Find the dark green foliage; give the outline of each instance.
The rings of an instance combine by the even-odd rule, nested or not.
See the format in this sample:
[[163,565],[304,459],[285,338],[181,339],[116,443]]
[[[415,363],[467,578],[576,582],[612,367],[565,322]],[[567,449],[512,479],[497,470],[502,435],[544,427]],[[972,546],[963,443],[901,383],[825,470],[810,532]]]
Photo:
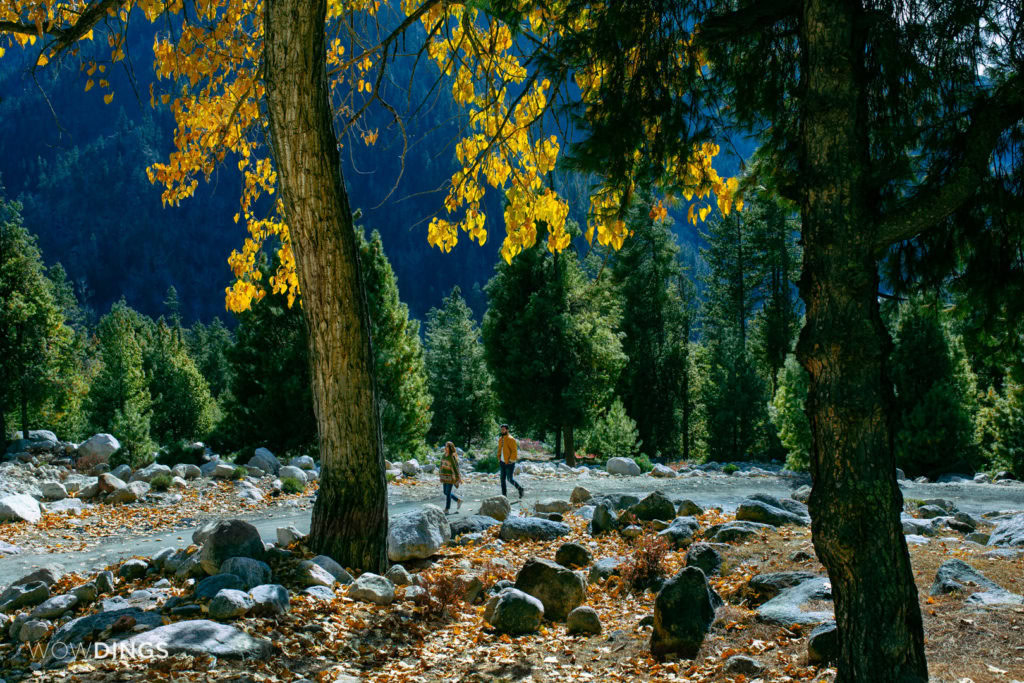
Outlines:
[[693,322],[695,292],[684,278],[675,237],[670,229],[671,221],[653,220],[650,215],[652,201],[648,198],[633,207],[629,214],[629,227],[635,233],[614,256],[612,275],[622,299],[622,348],[629,360],[619,377],[618,390],[627,413],[635,418],[640,440],[650,452],[672,454],[684,450],[684,458],[689,456],[688,428],[680,425],[681,414],[690,409],[689,338]]
[[154,447],[151,437],[151,397],[143,368],[141,317],[120,301],[100,321],[97,331],[100,358],[102,365],[90,388],[88,399],[90,422],[95,431],[110,432],[120,441],[122,454],[118,460],[130,464],[134,468],[149,461]]
[[[236,343],[224,352],[230,364],[230,390],[224,397],[224,418],[210,442],[222,451],[264,445],[274,452],[304,449],[317,440],[317,429],[312,403],[306,326],[300,306],[288,307],[285,295],[270,293],[248,311],[237,315]],[[265,264],[262,270],[268,278],[271,267]]]
[[240,465],[235,467],[230,477],[228,477],[232,480],[240,480],[245,478],[248,474],[248,470],[243,466]]
[[66,326],[55,295],[54,285],[46,276],[35,238],[22,224],[19,203],[6,201],[0,194],[0,360],[0,441],[6,441],[8,434],[6,414],[16,415],[19,429],[26,431],[37,425],[29,424],[30,408],[34,413],[47,401],[56,384],[64,355],[74,342],[74,332]]
[[143,361],[152,402],[151,432],[159,442],[165,442],[186,439],[204,439],[212,428],[216,417],[216,407],[205,379],[189,355],[183,341],[181,328],[169,327],[161,320],[155,325],[147,326],[144,342]]
[[786,468],[796,471],[805,471],[809,469],[810,462],[811,435],[809,422],[805,410],[805,405],[809,382],[808,374],[799,364],[794,355],[790,354],[786,359],[783,370],[778,379],[778,386],[769,410],[771,418],[781,442],[787,451]]
[[149,483],[153,490],[160,491],[166,491],[170,486],[172,479],[171,475],[164,474],[160,474],[153,477]]
[[233,341],[231,333],[224,325],[218,316],[208,326],[198,322],[191,327],[186,336],[190,355],[209,386],[210,392],[215,399],[219,399],[229,389],[231,381],[231,365],[228,358]]
[[1008,378],[1004,383],[1004,389],[1001,394],[991,387],[982,399],[977,422],[977,440],[990,469],[994,471],[1007,470],[1011,472],[1019,479],[1024,479],[1024,385]]
[[293,477],[286,477],[281,480],[282,488],[282,492],[286,494],[296,494],[301,493],[305,490],[305,486],[297,479]]
[[510,264],[501,263],[486,289],[490,302],[483,324],[483,335],[488,364],[495,378],[495,392],[501,404],[503,418],[526,432],[555,431],[565,436],[567,456],[574,457],[573,430],[586,426],[598,410],[610,402],[615,383],[626,360],[616,328],[620,317],[619,305],[606,281],[590,279],[572,248],[554,256],[546,249],[544,236],[539,234],[537,245],[518,254]]
[[738,471],[739,471],[739,467],[732,463],[728,463],[722,468],[723,473],[727,475],[731,475]]
[[419,321],[409,319],[408,308],[400,299],[395,275],[385,253],[379,232],[374,231],[368,242],[357,228],[361,265],[369,307],[377,390],[385,457],[394,460],[403,460],[424,455],[426,451],[426,437],[431,421],[431,397],[427,390],[427,379],[419,334]]
[[638,452],[641,445],[637,423],[628,414],[622,402],[617,396],[610,407],[593,422],[595,423],[581,434],[581,441],[587,453],[598,455],[603,462],[612,457],[632,457]]
[[433,444],[451,440],[457,445],[467,449],[494,433],[494,400],[491,375],[488,371],[479,329],[457,286],[443,301],[440,308],[431,309],[427,319],[424,357],[429,389],[433,399],[433,418],[428,437]]
[[196,445],[186,440],[178,440],[166,445],[160,449],[157,455],[157,460],[162,464],[173,468],[176,464],[187,464],[198,465],[202,464],[202,460],[205,450],[202,446]]
[[641,454],[635,458],[633,458],[643,473],[649,472],[653,470],[653,465],[648,455],[644,454]]
[[489,455],[485,457],[477,459],[473,464],[474,470],[478,472],[489,473],[494,473],[498,472],[500,468],[498,459],[496,455]]
[[896,329],[895,344],[890,359],[890,372],[896,391],[895,441],[897,464],[910,476],[933,476],[951,471],[972,472],[980,464],[974,434],[975,380],[966,362],[959,340],[952,336],[947,323],[938,308],[940,302],[915,299],[901,306]]

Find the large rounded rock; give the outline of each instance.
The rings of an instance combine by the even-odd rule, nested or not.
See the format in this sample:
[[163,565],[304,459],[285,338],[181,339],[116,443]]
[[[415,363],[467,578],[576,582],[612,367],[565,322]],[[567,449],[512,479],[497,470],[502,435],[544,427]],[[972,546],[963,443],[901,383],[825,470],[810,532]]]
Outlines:
[[579,543],[572,542],[561,545],[556,553],[555,560],[559,565],[570,567],[574,566],[579,567],[589,566],[593,560],[593,556],[589,548]]
[[216,525],[203,544],[200,556],[200,562],[203,569],[208,574],[213,575],[218,573],[223,562],[232,557],[246,557],[259,560],[263,559],[265,552],[265,547],[258,531],[252,524],[241,520],[226,520],[220,522]]
[[540,600],[514,588],[506,588],[499,594],[491,599],[487,604],[484,615],[484,620],[499,632],[511,635],[517,635],[533,633],[539,629],[544,613],[544,607]]
[[650,645],[652,654],[657,658],[673,655],[688,659],[695,657],[715,617],[714,601],[704,573],[696,567],[686,567],[665,583],[655,599],[654,622]]
[[229,619],[244,616],[254,607],[255,603],[252,597],[247,593],[240,590],[221,589],[209,603],[208,613],[211,618],[220,619]]
[[576,486],[571,493],[570,498],[570,502],[573,504],[581,504],[591,500],[592,496],[591,492],[587,489],[581,486]]
[[418,462],[414,458],[406,461],[401,464],[401,470],[403,475],[412,477],[420,473],[421,468]]
[[538,558],[530,558],[516,576],[515,588],[539,599],[544,606],[544,615],[552,621],[564,621],[569,613],[583,602],[585,597],[585,585],[583,579],[575,572],[554,562]]
[[94,435],[80,445],[77,450],[77,458],[76,465],[79,470],[87,470],[98,464],[107,463],[110,456],[121,447],[116,437],[103,433]]
[[277,475],[281,467],[280,461],[275,457],[271,451],[266,448],[261,447],[256,449],[253,456],[247,463],[248,466],[256,467],[269,474]]
[[689,546],[692,542],[695,535],[699,529],[699,524],[695,518],[691,517],[676,517],[668,527],[659,532],[659,536],[669,542],[673,548],[678,549]]
[[257,585],[248,592],[253,601],[252,613],[261,616],[275,616],[287,613],[290,609],[290,597],[288,591],[283,586],[275,584]]
[[536,503],[535,508],[536,512],[543,513],[564,513],[569,512],[572,508],[571,504],[567,501],[556,499],[547,499]]
[[219,574],[233,574],[241,580],[243,587],[247,590],[255,586],[269,583],[272,576],[272,571],[270,566],[264,562],[247,557],[230,557],[220,565]]
[[722,562],[722,558],[718,551],[712,546],[706,543],[697,543],[690,546],[686,553],[685,560],[686,566],[694,566],[702,570],[706,576],[710,576],[718,574],[721,568]]
[[293,458],[289,461],[289,465],[299,468],[306,471],[314,470],[316,465],[312,457],[307,455],[302,455]]
[[611,474],[631,476],[639,476],[642,472],[639,466],[632,458],[614,457],[609,459],[606,465],[606,471]]
[[38,502],[31,496],[24,494],[18,494],[0,498],[0,521],[22,521],[36,524],[41,520],[42,512]]
[[816,627],[811,633],[808,640],[807,655],[809,664],[828,664],[836,661],[839,653],[838,633],[834,622],[827,622]]
[[511,511],[511,504],[504,495],[491,497],[482,501],[478,515],[490,517],[499,521],[504,521],[509,515]]
[[597,613],[593,608],[586,606],[582,606],[574,609],[567,617],[567,631],[570,635],[577,634],[599,635],[602,630],[602,625],[599,617]]
[[79,602],[78,597],[72,593],[52,597],[35,607],[30,614],[31,618],[46,619],[53,619],[59,617],[67,611],[72,610]]
[[109,473],[103,473],[98,476],[97,481],[97,494],[110,494],[127,486],[125,482],[119,478]]
[[499,534],[500,538],[505,541],[519,540],[550,541],[570,533],[570,529],[566,524],[536,517],[520,517],[510,517],[503,522]]
[[141,481],[149,483],[155,478],[159,476],[164,475],[168,477],[172,476],[172,471],[169,466],[157,463],[153,463],[137,471],[131,475],[130,481]]
[[352,599],[380,605],[390,605],[395,600],[395,586],[387,578],[368,572],[359,576],[349,587],[347,595]]
[[998,524],[991,534],[989,540],[988,545],[993,546],[1024,547],[1024,514],[1021,514],[1002,521]]
[[353,577],[338,562],[326,555],[319,555],[312,558],[310,561],[319,566],[333,576],[335,580],[342,584],[348,584],[353,581]]
[[794,513],[781,505],[777,506],[765,501],[752,498],[742,501],[737,509],[736,520],[753,522],[775,526],[788,525],[807,526],[810,522],[809,517]]
[[48,500],[62,500],[68,497],[68,492],[64,485],[56,481],[45,481],[40,484],[40,489],[42,496]]
[[187,480],[197,479],[201,477],[201,470],[197,465],[186,463],[181,463],[173,467],[172,472],[174,476]]
[[661,520],[672,520],[676,515],[676,507],[664,494],[659,491],[654,491],[639,502],[627,509],[640,520],[644,521]]
[[283,480],[289,478],[294,479],[304,485],[307,483],[307,476],[305,471],[297,467],[291,466],[290,465],[281,467],[278,472],[278,478]]
[[389,559],[394,562],[426,558],[436,554],[451,538],[451,529],[446,516],[440,508],[429,504],[418,510],[400,515],[393,519],[388,530],[387,542]]
[[46,583],[42,581],[32,581],[27,583],[12,585],[0,595],[0,612],[11,612],[19,608],[32,606],[42,603],[50,597],[50,592]]
[[137,502],[146,496],[150,490],[150,485],[144,481],[137,480],[126,485],[125,487],[115,490],[108,498],[109,502],[116,504],[125,504]]
[[123,641],[125,647],[141,652],[147,646],[158,652],[162,652],[161,648],[166,649],[169,655],[184,654],[198,656],[211,655],[220,659],[267,659],[273,651],[273,646],[270,640],[255,638],[232,626],[204,619],[174,622],[136,635]]

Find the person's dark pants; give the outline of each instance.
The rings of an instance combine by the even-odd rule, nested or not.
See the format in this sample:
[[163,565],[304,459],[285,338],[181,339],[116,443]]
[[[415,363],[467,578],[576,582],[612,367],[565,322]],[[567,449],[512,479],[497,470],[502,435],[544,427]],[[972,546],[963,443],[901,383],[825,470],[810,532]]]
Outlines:
[[514,480],[513,475],[515,467],[515,463],[506,463],[499,460],[501,485],[502,495],[507,496],[507,490],[506,481],[514,486],[522,496],[523,488]]
[[443,491],[446,498],[446,503],[445,512],[449,512],[452,500],[458,501],[462,500],[458,496],[453,493],[454,484],[448,483],[443,483]]

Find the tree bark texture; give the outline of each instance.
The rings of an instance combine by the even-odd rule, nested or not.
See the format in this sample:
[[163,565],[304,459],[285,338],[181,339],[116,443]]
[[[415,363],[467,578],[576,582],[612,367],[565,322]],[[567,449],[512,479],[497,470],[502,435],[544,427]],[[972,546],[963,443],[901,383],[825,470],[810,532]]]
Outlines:
[[564,428],[565,438],[564,442],[565,462],[570,467],[575,467],[577,464],[575,456],[574,427],[569,425]]
[[304,313],[308,322],[313,398],[319,433],[322,470],[320,487],[312,515],[310,547],[348,567],[381,573],[387,568],[386,537],[388,523],[382,440],[377,405],[367,306],[349,204],[341,173],[325,68],[325,32],[326,0],[267,0],[265,7],[265,79],[272,143],[297,269]]
[[807,407],[813,438],[811,469],[814,484],[810,502],[813,544],[831,579],[840,644],[837,682],[926,682],[928,678],[918,597],[900,519],[902,500],[896,481],[891,423],[892,389],[885,371],[890,342],[879,314],[876,295],[878,282],[870,197],[866,196],[870,166],[863,85],[864,37],[858,28],[859,4],[841,0],[806,0],[801,24],[803,107],[800,140],[801,171],[805,189],[802,204],[804,255],[800,291],[806,305],[806,322],[798,346],[798,357],[811,376]]

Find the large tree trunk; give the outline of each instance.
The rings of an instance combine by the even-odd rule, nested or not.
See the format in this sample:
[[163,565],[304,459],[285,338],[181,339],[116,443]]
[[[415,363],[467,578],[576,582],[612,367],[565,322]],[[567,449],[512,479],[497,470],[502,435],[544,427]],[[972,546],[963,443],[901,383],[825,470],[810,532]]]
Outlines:
[[20,381],[20,403],[21,411],[22,439],[29,439],[28,402],[28,388],[26,380],[23,375]]
[[574,434],[574,430],[573,426],[569,425],[564,428],[564,445],[565,461],[568,466],[572,467],[576,467]]
[[326,0],[267,0],[265,7],[265,77],[271,137],[308,327],[313,397],[319,432],[322,475],[311,523],[311,547],[348,567],[375,572],[386,570],[387,496],[366,299],[359,267],[351,213],[341,175],[325,69],[325,30]]
[[801,28],[803,60],[800,69],[805,94],[801,132],[801,172],[805,185],[802,207],[804,256],[800,289],[808,311],[798,347],[798,357],[811,376],[807,407],[813,438],[811,469],[814,484],[810,502],[814,546],[831,579],[840,641],[837,682],[927,682],[921,617],[907,548],[900,524],[901,495],[897,486],[890,423],[892,389],[885,370],[889,341],[879,315],[876,296],[878,279],[871,246],[873,237],[866,193],[869,167],[863,84],[864,38],[856,27],[864,21],[854,4],[843,0],[806,0]]

